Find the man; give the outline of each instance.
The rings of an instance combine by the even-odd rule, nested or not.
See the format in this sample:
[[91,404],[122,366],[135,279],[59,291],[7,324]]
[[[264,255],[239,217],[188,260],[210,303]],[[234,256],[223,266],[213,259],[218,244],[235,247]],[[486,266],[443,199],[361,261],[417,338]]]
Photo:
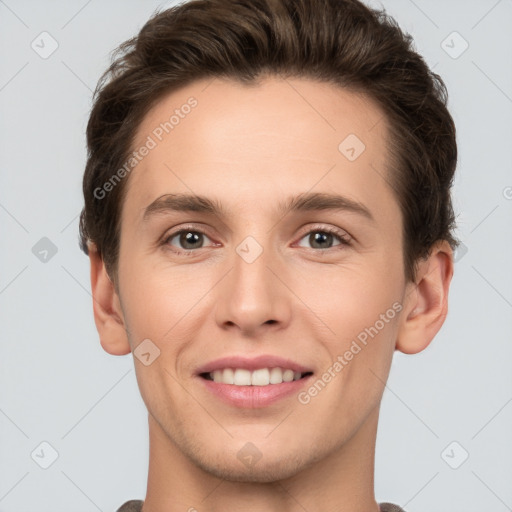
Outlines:
[[446,108],[446,90],[439,76],[432,74],[392,19],[353,0],[195,0],[153,15],[136,38],[126,42],[99,84],[87,130],[89,153],[84,179],[85,206],[81,218],[82,247],[90,257],[94,316],[103,349],[116,356],[133,352],[139,390],[148,409],[150,454],[146,499],[127,501],[117,512],[218,511],[397,512],[400,506],[375,502],[373,472],[379,407],[394,351],[414,354],[426,348],[444,323],[453,268],[454,218],[450,194],[457,157],[454,123]]

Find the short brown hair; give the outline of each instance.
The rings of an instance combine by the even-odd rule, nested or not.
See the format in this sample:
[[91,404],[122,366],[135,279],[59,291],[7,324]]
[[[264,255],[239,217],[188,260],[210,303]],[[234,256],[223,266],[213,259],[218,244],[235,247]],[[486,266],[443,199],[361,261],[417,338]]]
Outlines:
[[407,281],[415,279],[417,260],[428,256],[435,241],[447,240],[454,250],[459,243],[454,236],[455,220],[450,193],[457,160],[457,149],[454,122],[447,108],[447,92],[443,80],[430,70],[420,55],[414,51],[412,37],[402,32],[395,20],[383,11],[372,9],[357,0],[193,0],[152,15],[137,35],[121,44],[114,53],[111,64],[99,80],[87,129],[88,156],[83,181],[85,205],[80,216],[80,246],[88,255],[88,241],[93,242],[102,257],[111,280],[116,284],[120,239],[120,215],[127,178],[123,180],[104,197],[98,199],[94,191],[103,186],[126,161],[131,151],[137,129],[148,110],[165,95],[196,80],[212,77],[225,77],[244,83],[256,83],[261,76],[302,77],[330,83],[365,94],[377,101],[385,114],[390,128],[388,181],[400,206],[403,219],[404,270]]

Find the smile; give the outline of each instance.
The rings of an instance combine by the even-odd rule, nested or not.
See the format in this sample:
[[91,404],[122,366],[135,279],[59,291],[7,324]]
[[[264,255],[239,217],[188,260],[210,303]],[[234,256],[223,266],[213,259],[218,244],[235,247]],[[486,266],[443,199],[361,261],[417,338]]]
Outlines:
[[227,368],[201,374],[203,378],[213,381],[217,383],[230,384],[238,386],[265,386],[279,384],[286,382],[297,381],[312,372],[298,372],[291,369],[286,369],[278,367],[273,368],[263,368],[252,371],[246,369],[236,368],[238,369]]

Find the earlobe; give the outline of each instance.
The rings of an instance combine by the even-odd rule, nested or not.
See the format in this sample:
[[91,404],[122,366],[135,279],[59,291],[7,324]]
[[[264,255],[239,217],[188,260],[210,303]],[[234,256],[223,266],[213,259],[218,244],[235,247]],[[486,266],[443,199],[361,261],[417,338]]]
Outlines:
[[447,241],[442,241],[434,246],[429,257],[418,265],[417,279],[416,283],[411,283],[410,287],[404,300],[405,306],[398,334],[395,348],[403,353],[412,354],[420,352],[428,346],[440,329],[444,322],[448,311],[448,295],[451,279],[453,275],[453,251]]
[[93,299],[93,308],[95,324],[100,338],[100,342],[104,350],[113,355],[124,355],[130,353],[131,351],[119,298],[114,286],[106,270],[103,260],[94,245],[90,243],[89,247],[90,269],[91,287]]

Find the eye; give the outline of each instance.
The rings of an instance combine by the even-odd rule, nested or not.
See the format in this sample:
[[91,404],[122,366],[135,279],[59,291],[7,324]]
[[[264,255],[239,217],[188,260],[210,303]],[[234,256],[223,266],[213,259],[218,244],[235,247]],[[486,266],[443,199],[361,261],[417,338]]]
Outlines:
[[[205,239],[212,241],[204,232],[195,228],[191,229],[183,228],[178,231],[172,233],[163,239],[162,245],[172,247],[172,251],[178,254],[192,255],[195,250],[203,248]],[[310,243],[312,249],[326,250],[338,246],[351,246],[350,239],[346,232],[334,228],[322,227],[308,231],[300,240],[301,241],[305,239]],[[300,242],[298,245],[304,247]],[[216,245],[212,242],[211,246]],[[335,243],[337,239],[338,243]]]
[[[329,249],[334,246],[345,245],[350,245],[350,237],[345,233],[338,229],[322,227],[323,228],[316,228],[308,232],[301,240],[306,239],[311,245],[313,249]],[[340,242],[336,244],[332,244],[336,238]],[[300,247],[304,245],[299,243]]]
[[173,241],[176,240],[176,242],[182,250],[175,250],[178,254],[182,253],[186,253],[195,249],[201,249],[205,238],[209,240],[205,233],[196,229],[182,229],[171,234],[163,240],[163,244],[174,246]]

